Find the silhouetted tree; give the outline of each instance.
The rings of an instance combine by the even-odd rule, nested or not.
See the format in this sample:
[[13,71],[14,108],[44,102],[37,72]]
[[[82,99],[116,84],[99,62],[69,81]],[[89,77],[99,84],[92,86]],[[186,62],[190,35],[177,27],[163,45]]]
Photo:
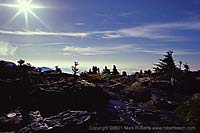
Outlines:
[[27,63],[26,66],[31,67],[31,64],[29,63]]
[[159,64],[155,64],[156,67],[154,67],[154,70],[156,73],[170,75],[168,76],[173,76],[175,73],[177,69],[176,64],[175,66],[174,60],[172,55],[173,53],[172,51],[168,51],[166,55],[165,54],[163,59],[159,59]]
[[143,76],[143,71],[141,69],[139,75],[142,76]]
[[93,74],[97,74],[98,69],[97,66],[93,66],[92,68],[92,72]]
[[147,72],[150,76],[152,73],[152,72],[149,68]]
[[146,70],[145,69],[144,74],[150,76],[152,72],[151,71],[150,69]]
[[110,69],[106,68],[108,67],[106,65],[104,69],[103,68],[103,73],[106,74],[110,74]]
[[92,74],[92,70],[90,68],[88,74]]
[[73,75],[75,75],[76,76],[78,72],[79,69],[76,67],[79,65],[78,62],[75,61],[74,64],[74,66],[72,66]]
[[100,68],[97,68],[97,73],[100,74]]
[[85,71],[83,72],[81,72],[80,75],[82,77],[87,77],[89,75],[87,74],[91,74],[89,72]]
[[116,67],[116,65],[113,65],[113,75],[118,75],[119,73]]
[[57,66],[55,66],[55,71],[58,73],[62,73],[62,70]]
[[182,61],[179,61],[179,68],[181,71],[182,67]]
[[189,72],[190,67],[189,66],[186,62],[184,65],[183,63],[184,69],[185,72]]
[[25,62],[25,60],[21,59],[18,61],[17,62],[21,67]]
[[27,63],[23,65],[23,70],[27,72],[30,71],[34,70],[36,68],[29,63]]
[[127,75],[126,71],[123,71],[122,74],[123,76],[127,76]]

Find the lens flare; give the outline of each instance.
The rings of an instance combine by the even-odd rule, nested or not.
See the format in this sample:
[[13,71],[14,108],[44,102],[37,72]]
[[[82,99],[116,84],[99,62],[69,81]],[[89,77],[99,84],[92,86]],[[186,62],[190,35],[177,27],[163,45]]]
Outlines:
[[29,26],[28,22],[28,18],[29,16],[33,16],[36,19],[43,25],[47,28],[49,27],[35,14],[33,10],[43,8],[45,7],[41,6],[40,6],[33,4],[33,0],[16,0],[16,4],[0,4],[0,6],[8,7],[18,9],[17,13],[7,22],[10,23],[16,19],[19,15],[23,13],[24,14],[25,26],[27,30]]

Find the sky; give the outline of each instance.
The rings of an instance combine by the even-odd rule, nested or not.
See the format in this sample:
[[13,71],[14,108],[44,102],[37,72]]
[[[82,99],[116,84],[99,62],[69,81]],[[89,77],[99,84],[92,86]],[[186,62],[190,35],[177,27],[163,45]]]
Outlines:
[[162,58],[166,51],[172,50],[177,64],[181,61],[189,64],[191,70],[200,70],[200,1],[198,0],[109,0],[29,0],[24,5],[23,0],[0,0],[0,59],[2,59],[16,62],[18,59],[23,59],[35,66],[42,66],[53,67],[57,65],[62,68],[70,68],[74,61],[78,61],[81,69],[87,69],[95,64],[101,68],[108,66],[111,70],[114,63],[120,71],[125,70],[129,72],[153,68],[153,64],[157,63],[159,58]]

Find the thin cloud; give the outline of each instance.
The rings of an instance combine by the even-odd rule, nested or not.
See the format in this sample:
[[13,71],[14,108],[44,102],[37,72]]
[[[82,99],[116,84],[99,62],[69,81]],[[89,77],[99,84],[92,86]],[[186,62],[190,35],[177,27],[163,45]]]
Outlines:
[[21,44],[20,47],[29,47],[33,45],[34,44]]
[[140,13],[137,11],[133,11],[131,12],[122,12],[117,15],[121,17],[126,17],[134,15]]
[[110,47],[112,46],[106,47],[80,47],[70,46],[66,46],[63,48],[64,54],[65,55],[77,54],[80,55],[100,55],[115,54],[129,51],[131,47],[130,45],[120,45],[118,46],[114,46]]
[[115,33],[116,34],[110,33],[105,33],[103,37],[102,35],[102,38],[107,38],[105,39],[114,38],[120,38],[123,37],[119,34],[117,34]]
[[[46,43],[32,44],[21,44],[18,46],[23,47],[37,46],[52,46],[61,45],[65,45],[68,43],[57,42],[55,43]],[[17,44],[16,43],[16,45],[17,45]]]
[[66,43],[61,43],[57,42],[59,43],[47,43],[39,44],[37,45],[44,46],[49,46],[62,45],[66,45]]
[[[83,55],[87,56],[94,55],[108,55],[113,54],[130,53],[140,53],[155,54],[162,55],[168,51],[170,50],[168,49],[161,49],[163,50],[157,49],[148,49],[135,46],[137,45],[129,44],[122,44],[117,46],[101,47],[83,47],[69,46],[65,46],[62,50],[64,53],[64,55]],[[193,51],[189,51],[176,49],[174,50],[173,50],[175,55],[199,55],[200,53],[200,52]]]
[[36,31],[12,31],[0,30],[0,34],[9,35],[14,35],[29,36],[60,36],[75,37],[84,37],[88,36],[89,33],[79,32],[52,32]]
[[102,38],[111,39],[116,38],[114,39],[121,38],[138,38],[149,39],[167,41],[182,41],[187,37],[174,35],[172,34],[176,31],[189,30],[200,30],[200,22],[185,22],[183,23],[171,23],[155,24],[139,26],[132,27],[119,29],[115,30],[92,31],[82,32],[55,32],[35,31],[14,31],[4,30],[0,30],[0,34],[9,35],[28,36],[60,36],[71,37],[82,38],[90,36],[100,37]]
[[75,24],[75,25],[80,26],[84,26],[85,24],[86,23],[78,22],[76,23]]
[[0,55],[3,56],[9,56],[9,55],[13,56],[14,55],[16,50],[17,50],[17,47],[15,46],[13,46],[7,42],[1,41],[0,42]]
[[150,39],[167,40],[178,40],[176,39],[180,37],[170,35],[172,31],[173,32],[179,30],[200,30],[200,22],[189,22],[187,23],[173,23],[157,24],[147,25],[135,27],[124,28],[119,30],[109,31],[101,34],[103,34],[103,38],[123,38],[127,37],[142,38]]

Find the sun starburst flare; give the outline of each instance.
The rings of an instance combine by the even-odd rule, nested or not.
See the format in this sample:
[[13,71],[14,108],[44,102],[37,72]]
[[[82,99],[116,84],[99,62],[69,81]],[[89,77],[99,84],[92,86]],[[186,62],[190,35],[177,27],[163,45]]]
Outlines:
[[25,26],[27,30],[29,26],[28,19],[28,15],[30,15],[34,17],[36,19],[47,28],[49,27],[45,24],[45,22],[40,19],[34,12],[33,10],[38,9],[44,8],[45,7],[33,4],[33,0],[16,0],[16,4],[0,4],[0,6],[8,7],[18,9],[18,10],[14,16],[8,21],[8,24],[15,20],[20,14],[24,14]]

